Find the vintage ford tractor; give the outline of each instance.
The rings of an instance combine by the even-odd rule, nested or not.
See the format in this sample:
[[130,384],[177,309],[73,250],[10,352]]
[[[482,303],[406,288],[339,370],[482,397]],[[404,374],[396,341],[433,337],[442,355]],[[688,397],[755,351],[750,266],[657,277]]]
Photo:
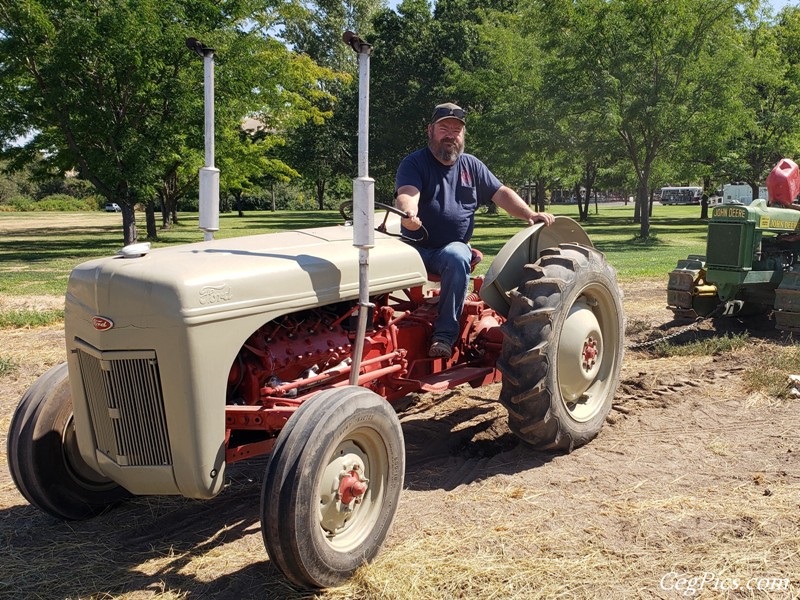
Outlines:
[[[553,225],[526,227],[508,241],[465,301],[459,338],[451,359],[427,358],[438,295],[415,248],[396,236],[399,217],[374,221],[368,181],[356,181],[353,208],[355,223],[153,249],[135,245],[114,256],[77,265],[69,278],[65,310],[66,362],[47,371],[23,395],[10,424],[7,456],[14,482],[27,501],[59,519],[91,518],[131,495],[181,495],[202,500],[224,491],[227,467],[238,461],[269,454],[262,486],[260,513],[264,541],[271,560],[296,585],[313,588],[336,585],[376,554],[394,518],[404,481],[405,451],[401,425],[391,402],[417,392],[440,392],[464,384],[480,386],[502,381],[499,399],[508,410],[510,429],[524,441],[544,450],[568,451],[591,440],[602,428],[618,383],[623,351],[623,309],[614,271],[577,223],[562,216]],[[366,214],[368,233],[356,231]]]
[[800,211],[793,201],[800,190],[800,176],[797,165],[792,160],[784,159],[772,171],[767,180],[769,201],[758,198],[748,205],[729,203],[714,207],[709,221],[705,255],[692,255],[681,261],[669,275],[668,288],[668,306],[680,317],[719,315],[740,315],[772,313],[777,329],[800,332]]

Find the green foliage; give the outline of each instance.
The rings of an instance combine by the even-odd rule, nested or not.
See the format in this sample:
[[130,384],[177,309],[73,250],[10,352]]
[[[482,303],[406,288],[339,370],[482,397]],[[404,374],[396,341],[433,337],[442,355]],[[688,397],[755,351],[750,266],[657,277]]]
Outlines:
[[[150,201],[165,189],[183,189],[188,182],[173,179],[185,161],[196,164],[203,145],[203,61],[185,47],[185,39],[196,36],[219,53],[216,82],[216,125],[221,134],[220,152],[230,152],[243,137],[229,133],[239,131],[243,117],[256,115],[267,132],[280,131],[310,119],[321,121],[325,115],[319,104],[330,97],[322,85],[333,73],[314,64],[308,57],[290,52],[284,45],[266,34],[278,21],[271,7],[251,2],[215,2],[211,0],[140,0],[136,2],[101,1],[64,3],[59,0],[28,0],[6,6],[0,13],[0,53],[3,57],[0,88],[4,111],[0,112],[0,139],[8,140],[30,133],[22,146],[6,149],[16,168],[45,155],[44,165],[61,173],[76,166],[104,197],[123,206],[124,242],[129,243],[137,237],[130,207],[137,202]],[[233,159],[254,164],[250,172],[263,171],[263,151]]]
[[4,376],[10,374],[14,372],[18,369],[19,365],[12,359],[4,356],[0,356],[0,376]]
[[27,309],[25,310],[15,310],[0,312],[0,328],[26,328],[44,326],[63,321],[64,315],[64,310],[46,310],[40,311]]
[[426,144],[426,123],[435,105],[444,101],[460,101],[459,95],[442,89],[447,83],[444,71],[443,57],[437,40],[433,14],[427,0],[402,0],[396,12],[387,10],[378,14],[373,23],[375,34],[375,47],[371,65],[371,101],[370,114],[378,117],[370,142],[371,177],[390,183],[390,188],[378,193],[390,196],[394,193],[394,176],[399,163],[405,155]]
[[755,364],[744,373],[744,379],[750,389],[762,391],[771,397],[786,398],[790,396],[789,375],[800,375],[800,351],[794,343],[758,357]]
[[92,198],[84,199],[80,199],[64,194],[54,194],[45,197],[38,201],[34,205],[34,210],[41,211],[57,211],[61,212],[84,211],[97,210],[97,201]]
[[667,340],[653,345],[652,354],[658,357],[693,356],[710,356],[723,354],[743,348],[750,344],[749,334],[745,332],[740,334],[728,334],[700,339],[687,343],[677,343],[672,340]]
[[[80,199],[96,194],[123,205],[162,203],[169,210],[196,204],[197,172],[203,161],[202,61],[184,47],[185,37],[195,36],[216,49],[216,163],[221,169],[222,198],[264,198],[258,190],[301,178],[299,186],[325,208],[338,202],[331,182],[356,175],[356,54],[340,41],[343,28],[353,29],[372,44],[370,167],[378,200],[391,201],[396,164],[410,151],[425,144],[425,123],[435,102],[454,99],[469,109],[467,145],[509,185],[533,184],[541,203],[548,188],[639,187],[640,204],[649,188],[702,178],[709,190],[735,179],[759,184],[780,156],[795,157],[800,145],[800,8],[788,7],[775,19],[754,0],[599,0],[551,1],[403,0],[395,10],[382,9],[379,0],[316,0],[300,3],[216,2],[212,0],[162,0],[75,2],[28,0],[8,3],[0,14],[0,98],[0,138],[15,167],[29,166],[24,178],[0,176],[0,208],[31,209],[22,199],[63,193]],[[252,116],[260,126],[251,135],[241,132],[241,121]],[[136,231],[130,212],[123,211],[126,242]],[[642,237],[650,235],[647,213],[637,216]],[[23,136],[20,148],[8,148],[8,141]],[[78,178],[59,177],[68,169],[77,169]],[[578,216],[585,224],[591,215],[588,210]]]
[[767,23],[759,13],[751,13],[742,34],[747,53],[742,56],[744,83],[736,97],[742,106],[741,118],[736,121],[737,128],[729,137],[730,143],[717,157],[715,170],[733,181],[744,181],[755,187],[763,184],[769,172],[782,157],[794,157],[800,146],[800,116],[797,111],[800,95],[800,10],[794,8],[783,11],[775,24]]
[[737,3],[733,0],[672,0],[661,2],[633,2],[625,0],[578,0],[566,11],[562,3],[543,4],[544,43],[548,53],[547,81],[559,116],[567,131],[567,138],[581,139],[581,131],[615,131],[617,148],[624,151],[633,172],[637,175],[638,201],[641,208],[642,237],[649,236],[649,221],[646,209],[651,173],[657,160],[688,136],[709,135],[704,129],[711,114],[716,115],[711,121],[729,117],[732,111],[728,90],[733,90],[741,75],[733,54],[736,31]]
[[20,196],[12,198],[5,204],[0,206],[0,211],[8,212],[12,211],[19,212],[69,212],[92,211],[97,210],[102,204],[96,197],[76,198],[72,196],[64,194],[53,194],[37,200],[27,197]]
[[[757,354],[746,363],[743,378],[748,392],[760,392],[775,398],[784,399],[790,396],[789,376],[800,374],[800,351],[795,344],[791,343],[785,346],[772,346],[768,354]],[[684,343],[667,340],[654,345],[650,351],[656,358],[714,356],[732,353],[754,345],[753,341],[747,332],[737,334],[714,335]]]
[[97,191],[89,181],[69,175],[62,177],[54,177],[51,175],[44,179],[36,181],[36,191],[35,196],[40,199],[46,196],[61,194],[81,199],[93,197],[97,195]]
[[6,203],[0,206],[0,210],[7,212],[14,211],[25,212],[34,210],[35,201],[31,198],[26,196],[15,196],[8,199]]
[[7,163],[4,161],[0,161],[0,207],[9,204],[12,199],[22,196],[31,196],[35,195],[36,187],[33,183],[29,172],[13,173],[6,171]]

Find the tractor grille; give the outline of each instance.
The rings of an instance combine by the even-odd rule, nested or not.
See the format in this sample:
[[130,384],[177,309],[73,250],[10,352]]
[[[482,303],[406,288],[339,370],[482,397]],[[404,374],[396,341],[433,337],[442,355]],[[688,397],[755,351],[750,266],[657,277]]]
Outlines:
[[101,352],[88,348],[76,350],[81,374],[82,383],[89,407],[98,450],[121,466],[164,466],[172,463],[157,359],[154,351]]
[[744,232],[742,224],[734,223],[712,223],[709,227],[706,253],[708,267],[741,267],[740,258],[740,245],[742,236]]

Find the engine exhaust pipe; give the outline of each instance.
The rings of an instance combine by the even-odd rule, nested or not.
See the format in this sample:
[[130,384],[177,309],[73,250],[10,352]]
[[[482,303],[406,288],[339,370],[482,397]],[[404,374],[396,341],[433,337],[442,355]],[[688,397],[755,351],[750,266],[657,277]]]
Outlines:
[[206,46],[195,38],[186,38],[186,46],[204,59],[204,132],[205,146],[204,165],[199,172],[199,228],[204,230],[204,241],[213,240],[214,232],[219,230],[219,204],[220,170],[214,167],[215,143],[214,116],[214,56],[215,50]]
[[351,385],[358,385],[359,374],[363,352],[368,316],[374,306],[369,300],[369,249],[374,247],[374,180],[368,176],[368,129],[369,107],[369,63],[372,47],[351,31],[345,31],[342,40],[358,54],[359,74],[358,162],[358,177],[353,180],[353,245],[359,249],[359,306],[356,338],[352,353],[352,367],[349,380]]

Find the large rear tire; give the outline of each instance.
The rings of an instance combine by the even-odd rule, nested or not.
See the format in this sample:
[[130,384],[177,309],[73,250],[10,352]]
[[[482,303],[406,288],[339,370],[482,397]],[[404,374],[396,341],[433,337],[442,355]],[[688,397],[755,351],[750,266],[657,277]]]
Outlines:
[[600,431],[611,406],[618,383],[624,348],[624,318],[621,292],[617,285],[615,272],[598,250],[578,244],[562,244],[558,247],[544,250],[535,264],[526,265],[522,283],[512,294],[509,318],[503,326],[504,336],[502,356],[497,365],[504,376],[500,399],[509,412],[509,427],[520,439],[542,450],[569,452],[593,439]]
[[405,472],[405,448],[399,420],[388,402],[373,392],[359,387],[350,386],[324,391],[304,402],[288,421],[278,437],[268,464],[261,498],[262,534],[270,559],[291,582],[305,588],[331,587],[342,583],[360,566],[374,557],[385,539],[397,509]]
[[38,378],[22,397],[12,418],[7,438],[7,454],[12,478],[20,492],[31,504],[59,519],[82,520],[99,514],[130,495],[125,489],[91,469],[79,454],[73,423],[73,408],[66,362],[52,368]]

